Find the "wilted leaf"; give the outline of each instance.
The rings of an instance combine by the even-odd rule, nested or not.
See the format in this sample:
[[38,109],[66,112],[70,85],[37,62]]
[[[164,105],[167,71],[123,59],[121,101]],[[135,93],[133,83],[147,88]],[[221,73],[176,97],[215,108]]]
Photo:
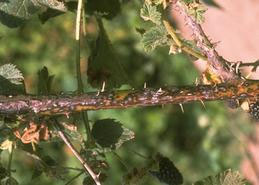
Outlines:
[[196,185],[245,185],[246,183],[246,181],[241,175],[238,171],[233,171],[230,169],[227,170],[214,176],[211,176],[207,177],[204,179],[193,184]]
[[102,120],[97,120],[94,124],[92,130],[92,135],[96,142],[107,151],[109,151],[114,150],[118,148],[125,142],[134,138],[134,132],[126,128],[120,123],[116,121],[113,119],[104,119]]
[[87,13],[92,14],[97,13],[101,14],[101,16],[107,19],[111,19],[117,15],[119,13],[120,13],[121,8],[120,7],[120,1],[118,0],[87,0],[86,7]]
[[38,94],[41,95],[46,95],[50,93],[51,89],[51,84],[53,80],[54,76],[55,75],[49,75],[47,67],[44,66],[41,70],[38,71]]
[[22,84],[22,82],[24,78],[21,72],[17,69],[15,65],[11,64],[6,64],[1,66],[0,67],[0,75],[11,82],[11,83],[15,84],[19,85],[17,84]]
[[167,33],[164,28],[160,26],[155,26],[157,27],[153,27],[144,33],[142,38],[141,41],[143,45],[145,51],[148,52],[149,52],[155,49],[156,47],[161,46],[169,45],[169,40],[167,36]]
[[154,6],[151,4],[147,2],[146,2],[143,7],[144,8],[141,8],[140,12],[140,16],[146,21],[150,21],[154,23],[155,24],[160,25],[161,23],[161,13],[157,11],[157,10],[156,6]]
[[19,26],[25,23],[25,21],[31,18],[35,14],[47,9],[48,8],[56,9],[60,11],[65,11],[66,9],[65,5],[62,1],[54,0],[4,0],[0,1],[0,21],[5,25],[12,28],[15,27]]
[[94,87],[100,88],[105,81],[106,85],[106,88],[120,87],[123,84],[127,83],[127,76],[119,60],[116,55],[104,28],[101,20],[98,21],[100,32],[99,30],[99,35],[92,49],[91,55],[89,58],[89,62],[88,71],[87,71],[89,83]]

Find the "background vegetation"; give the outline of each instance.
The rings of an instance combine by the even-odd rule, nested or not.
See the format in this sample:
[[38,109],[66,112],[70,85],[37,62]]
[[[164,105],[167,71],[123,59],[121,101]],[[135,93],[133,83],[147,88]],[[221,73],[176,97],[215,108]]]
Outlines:
[[[242,147],[235,129],[249,134],[252,129],[248,116],[238,110],[232,111],[222,102],[205,103],[205,107],[198,103],[189,104],[184,106],[184,114],[179,106],[171,105],[142,108],[133,108],[125,110],[88,111],[88,115],[91,124],[100,119],[112,118],[118,120],[126,127],[135,132],[135,139],[125,143],[116,153],[111,152],[106,155],[109,164],[108,177],[105,184],[120,184],[123,176],[135,167],[141,167],[147,165],[148,160],[137,154],[149,157],[158,152],[171,159],[184,176],[185,184],[199,180],[209,175],[216,174],[230,168],[238,170],[243,156]],[[3,25],[0,26],[1,43],[0,48],[0,64],[14,63],[24,74],[27,93],[37,93],[38,79],[37,72],[46,66],[50,74],[54,76],[52,89],[53,93],[76,91],[76,73],[75,62],[77,47],[74,37],[75,21],[75,14],[71,12],[50,19],[43,24],[35,17],[30,21],[18,28],[9,28]],[[103,24],[107,34],[113,46],[113,56],[100,58],[116,68],[118,61],[124,70],[119,72],[125,77],[125,84],[122,88],[132,87],[137,88],[143,87],[145,82],[148,86],[157,87],[168,85],[180,85],[193,84],[199,73],[192,64],[193,59],[182,54],[168,55],[168,47],[163,47],[149,53],[145,52],[140,42],[141,36],[139,29],[147,25],[139,16],[143,2],[136,0],[123,0],[120,4],[118,14],[112,18],[103,19]],[[21,150],[16,149],[13,156],[14,177],[21,185],[38,184],[60,185],[69,180],[68,175],[62,182],[55,177],[48,177],[44,174],[32,179],[32,175],[35,171],[35,162]],[[87,37],[83,37],[81,41],[81,60],[83,79],[86,91],[98,90],[102,87],[98,84],[94,87],[87,83],[87,62],[91,54],[93,41],[96,37],[97,29],[96,20],[89,15],[86,20]],[[49,156],[57,163],[63,166],[79,166],[78,162],[65,145],[58,142],[43,142],[39,144],[44,155]],[[141,180],[142,184],[154,185],[160,182],[152,176],[146,176]],[[8,151],[4,150],[1,157],[3,166],[8,164]],[[70,184],[81,184],[84,177],[82,176]],[[78,125],[79,132],[85,132],[82,125]],[[70,177],[76,173],[72,171]]]

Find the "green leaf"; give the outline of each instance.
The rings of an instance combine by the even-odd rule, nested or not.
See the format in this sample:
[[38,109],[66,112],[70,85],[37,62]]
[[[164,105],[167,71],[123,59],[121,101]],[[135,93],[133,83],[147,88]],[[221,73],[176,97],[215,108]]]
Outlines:
[[53,80],[54,76],[55,75],[49,75],[47,67],[44,66],[41,70],[38,71],[38,94],[41,95],[48,95],[51,91],[51,84]]
[[12,64],[6,64],[1,66],[0,67],[0,95],[12,95],[21,94],[25,94],[25,88],[23,82],[22,84],[23,78],[23,76],[21,72]]
[[241,175],[238,171],[233,171],[230,169],[227,170],[214,176],[210,176],[200,181],[194,183],[194,185],[245,185],[246,183],[246,181]]
[[207,10],[207,7],[203,4],[198,1],[194,1],[190,3],[188,3],[188,9],[187,11],[189,15],[193,17],[194,20],[195,18],[195,21],[199,24],[203,23],[205,19],[204,14]]
[[54,9],[47,9],[47,10],[40,14],[39,13],[39,18],[41,22],[42,24],[43,22],[43,24],[51,18],[53,18],[60,15],[64,14],[65,13]]
[[135,137],[134,132],[126,128],[120,123],[118,122],[113,119],[104,119],[102,120],[97,120],[94,124],[92,130],[92,135],[96,142],[97,143],[102,147],[103,147],[106,152],[118,149],[123,143],[134,138]]
[[86,9],[87,13],[92,15],[96,13],[98,13],[103,17],[107,19],[111,19],[115,17],[121,11],[120,2],[119,0],[87,0],[86,7]]
[[36,178],[41,176],[43,172],[42,169],[40,169],[36,167],[35,167],[33,171],[32,177],[31,178],[32,180]]
[[144,3],[143,8],[141,8],[140,12],[140,16],[146,21],[150,21],[157,25],[160,25],[161,23],[161,13],[157,11],[157,10],[156,6],[154,6],[151,4],[147,2],[145,2],[145,5]]
[[183,177],[182,175],[169,158],[165,157],[160,154],[157,154],[156,157],[157,162],[158,160],[159,166],[159,171],[149,171],[152,175],[159,179],[160,181],[161,182],[165,183],[169,185],[178,185],[183,184]]
[[156,47],[161,46],[169,45],[170,43],[168,42],[170,42],[167,36],[167,32],[165,31],[164,27],[160,26],[156,26],[154,27],[153,27],[144,33],[142,38],[141,41],[143,45],[145,51],[148,52],[149,52],[155,49]]
[[213,7],[221,8],[220,5],[213,0],[203,0],[204,3],[210,6],[215,6]]
[[11,82],[11,83],[19,85],[20,84],[22,84],[22,82],[24,79],[24,78],[20,70],[17,69],[15,65],[11,64],[6,64],[1,66],[0,67],[0,75]]
[[48,8],[54,9],[59,11],[66,12],[67,10],[66,4],[62,1],[58,0],[32,0],[30,1],[34,2],[35,5],[44,6]]
[[62,1],[54,0],[3,0],[1,1],[0,2],[0,22],[5,25],[12,28],[17,27],[23,24],[28,20],[34,15],[48,8],[56,9],[60,11],[66,11],[66,9],[65,5]]
[[14,84],[12,83],[8,80],[2,76],[0,74],[0,95],[10,95],[25,94],[25,90],[23,84],[19,85]]
[[19,184],[16,179],[15,179],[12,177],[5,177],[5,178],[1,180],[0,184],[3,185],[18,185]]
[[1,163],[0,166],[0,180],[1,180],[7,177],[9,173],[8,174],[8,170],[3,167]]
[[94,46],[92,46],[92,51],[90,56],[89,57],[89,64],[87,73],[89,82],[93,87],[100,88],[104,81],[106,84],[106,88],[120,87],[123,84],[127,83],[128,81],[127,75],[122,66],[114,51],[114,49],[107,35],[102,22],[101,20],[98,20],[99,28],[99,35],[96,41]]

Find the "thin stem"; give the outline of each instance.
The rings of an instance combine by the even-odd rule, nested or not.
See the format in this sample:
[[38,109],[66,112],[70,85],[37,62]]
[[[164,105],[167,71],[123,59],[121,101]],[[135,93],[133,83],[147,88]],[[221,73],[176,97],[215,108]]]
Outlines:
[[83,111],[85,112],[82,112],[81,116],[82,116],[83,121],[87,136],[87,141],[88,143],[92,143],[93,139],[91,133],[91,131],[89,122],[88,115],[87,111]]
[[79,173],[68,181],[65,185],[68,185],[80,176],[85,172],[83,171]]
[[192,31],[192,34],[196,42],[196,46],[200,49],[203,55],[207,57],[209,71],[221,79],[221,82],[240,80],[240,78],[234,71],[230,71],[229,68],[229,62],[219,55],[215,49],[215,47],[210,41],[204,32],[200,24],[198,24],[188,12],[188,6],[186,6],[185,1],[176,0],[171,2],[175,10],[180,12],[182,16],[184,16],[186,24],[187,25],[189,26]]
[[[84,8],[83,4],[82,6],[82,1],[84,0],[79,0],[78,3],[76,27],[76,33],[77,49],[76,64],[76,68],[77,80],[78,88],[77,90],[78,94],[82,94],[84,91],[82,77],[81,73],[81,69],[80,58],[81,58],[80,54],[81,46],[80,48],[81,38],[80,40],[81,32],[81,20],[83,20],[83,27],[85,27]],[[83,121],[87,136],[87,140],[90,144],[92,140],[90,127],[88,117],[87,111],[83,112],[82,111],[81,116]],[[85,32],[84,33],[85,35]]]
[[10,178],[11,176],[11,169],[13,154],[13,143],[11,146],[8,162],[8,165],[7,170]]
[[75,156],[80,162],[83,167],[84,167],[87,172],[92,178],[94,181],[96,185],[101,185],[101,183],[100,183],[98,175],[96,175],[89,165],[86,162],[80,155],[73,145],[72,144],[68,138],[61,129],[60,129],[58,124],[56,120],[55,121],[54,125],[57,130],[58,133],[60,137],[64,142],[70,149]]
[[206,62],[207,58],[194,50],[190,47],[186,45],[183,45],[182,41],[179,39],[173,27],[172,27],[168,21],[164,20],[163,19],[163,23],[168,33],[171,37],[177,46],[178,47],[188,54],[191,54],[189,55],[196,57],[194,58],[205,60]]
[[123,161],[119,155],[115,152],[112,152],[112,153],[118,160],[126,170],[127,172],[129,170],[127,166]]
[[81,21],[81,17],[82,13],[81,15],[82,9],[82,1],[84,0],[78,0],[77,14],[76,21],[76,29],[75,36],[76,40],[79,40],[80,38],[80,29]]
[[81,71],[80,58],[81,60],[80,51],[80,40],[81,26],[81,22],[82,2],[84,0],[78,0],[77,16],[76,19],[76,45],[77,43],[76,51],[77,49],[76,58],[76,68],[77,80],[78,90],[78,94],[84,93],[83,92],[83,84],[81,75]]
[[80,39],[75,42],[77,42],[76,49],[77,50],[76,55],[76,66],[77,82],[78,87],[77,90],[78,94],[82,94],[83,92],[83,84],[81,75],[81,71],[80,58],[81,58],[80,55]]

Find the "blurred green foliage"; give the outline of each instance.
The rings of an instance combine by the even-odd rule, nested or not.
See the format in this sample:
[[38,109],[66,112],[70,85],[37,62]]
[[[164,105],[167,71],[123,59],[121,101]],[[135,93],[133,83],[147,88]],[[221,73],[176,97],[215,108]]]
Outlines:
[[[205,177],[222,171],[228,168],[238,169],[243,155],[241,151],[242,147],[232,127],[238,128],[243,132],[251,132],[248,117],[242,113],[230,111],[224,103],[216,102],[207,103],[205,108],[199,103],[184,105],[184,114],[178,105],[170,105],[142,108],[134,108],[123,110],[89,111],[89,118],[92,124],[97,120],[110,118],[115,119],[122,123],[128,128],[135,132],[135,139],[125,144],[116,152],[120,157],[112,153],[107,153],[106,157],[110,167],[106,184],[112,185],[120,184],[123,176],[135,167],[139,168],[147,164],[147,160],[136,153],[149,157],[159,152],[173,160],[175,164],[184,176],[185,183],[193,182]],[[49,69],[49,75],[55,75],[52,88],[53,93],[72,91],[76,91],[76,76],[75,72],[76,44],[74,37],[75,23],[75,13],[68,13],[48,20],[45,24],[41,24],[36,17],[29,22],[18,28],[10,29],[1,24],[0,29],[1,42],[0,49],[0,64],[11,63],[17,65],[24,75],[27,93],[37,93],[37,72],[45,66]],[[174,85],[193,84],[199,73],[195,70],[189,57],[179,54],[173,56],[168,54],[169,48],[163,47],[149,53],[145,52],[140,42],[141,35],[136,29],[145,27],[145,23],[140,17],[141,1],[135,0],[130,1],[124,0],[119,8],[121,12],[110,20],[103,20],[103,24],[112,45],[117,59],[123,67],[127,78],[125,82],[135,88],[141,88],[145,82],[148,87],[158,87],[166,85]],[[14,153],[14,159],[12,168],[17,169],[13,174],[21,185],[44,184],[54,185],[65,184],[69,177],[62,181],[55,178],[55,174],[48,177],[45,174],[31,180],[35,164],[34,160],[26,155],[26,153],[17,149]],[[85,91],[91,91],[95,89],[87,82],[87,63],[91,50],[91,45],[96,36],[96,21],[91,17],[86,17],[86,24],[87,36],[82,38],[81,55],[82,68]],[[43,155],[50,155],[55,161],[63,166],[80,166],[78,162],[63,144],[58,143],[40,143]],[[154,185],[160,183],[153,176],[146,176],[139,184]],[[7,165],[8,151],[2,153],[3,164]],[[80,184],[83,180],[82,176],[71,184]],[[79,125],[79,131],[84,133],[83,126]],[[77,173],[72,172],[71,177]]]

